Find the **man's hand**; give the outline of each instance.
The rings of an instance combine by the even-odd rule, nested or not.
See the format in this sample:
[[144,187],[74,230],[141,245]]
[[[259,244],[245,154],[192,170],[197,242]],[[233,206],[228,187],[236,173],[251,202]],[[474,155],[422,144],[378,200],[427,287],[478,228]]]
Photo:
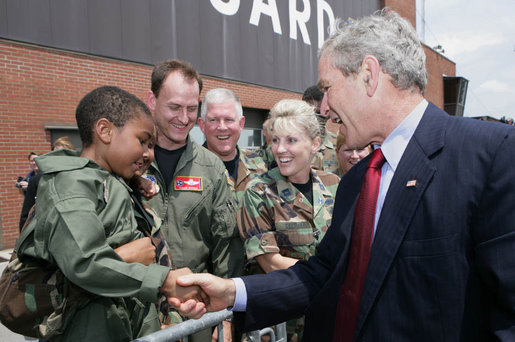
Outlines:
[[[185,302],[189,300],[196,302],[200,302],[204,305],[204,301],[208,301],[208,297],[204,294],[200,287],[195,285],[191,285],[181,286],[177,284],[177,278],[183,275],[192,274],[191,270],[187,267],[179,269],[169,271],[167,278],[165,280],[165,281],[159,291],[166,294],[170,298],[175,298],[181,302]],[[184,314],[189,317],[187,313]]]
[[130,263],[137,262],[143,264],[147,266],[155,262],[155,248],[151,241],[150,237],[145,237],[130,242],[119,247],[114,250],[125,262]]
[[23,180],[19,182],[18,181],[19,186],[24,190],[26,190],[28,185],[28,182],[24,180]]
[[187,301],[181,300],[181,298],[170,296],[168,300],[170,304],[178,309],[180,313],[191,318],[199,318],[207,311],[213,312],[222,310],[230,306],[234,305],[236,291],[234,281],[230,279],[223,279],[207,273],[200,274],[194,274],[182,276],[177,279],[177,285],[186,286],[198,285],[208,297],[203,303],[196,302],[189,300]]

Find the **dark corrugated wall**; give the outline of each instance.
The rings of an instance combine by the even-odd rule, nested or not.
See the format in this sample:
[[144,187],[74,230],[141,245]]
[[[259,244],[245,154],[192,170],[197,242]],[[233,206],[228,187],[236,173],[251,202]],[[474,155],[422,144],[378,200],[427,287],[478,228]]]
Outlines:
[[[296,0],[296,12],[306,11],[305,5],[309,6],[310,14],[306,26],[311,46],[305,43],[299,27],[295,27],[297,40],[290,38],[289,1],[285,0],[223,0],[19,0],[0,0],[0,37],[20,41],[96,55],[149,64],[168,58],[177,57],[190,61],[202,74],[298,92],[316,83],[318,40],[317,8],[321,5],[329,5],[337,18],[358,17],[369,14],[380,8],[380,0]],[[278,12],[275,31],[272,16],[262,13],[258,26],[249,23],[253,9],[264,8],[273,12],[274,2]],[[215,3],[239,4],[237,13],[231,15],[222,14],[216,8]],[[328,17],[324,14],[324,26],[328,25]],[[280,27],[282,34],[275,32]],[[327,26],[324,30],[327,37]]]

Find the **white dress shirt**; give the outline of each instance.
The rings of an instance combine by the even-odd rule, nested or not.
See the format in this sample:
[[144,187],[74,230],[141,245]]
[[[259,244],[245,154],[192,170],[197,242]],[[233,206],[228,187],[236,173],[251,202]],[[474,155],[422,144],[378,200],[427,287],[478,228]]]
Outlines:
[[391,133],[384,141],[381,146],[374,145],[374,149],[379,148],[380,147],[386,160],[381,169],[381,178],[376,210],[374,226],[374,236],[385,199],[388,190],[395,171],[407,146],[415,131],[429,103],[424,99],[415,108]]

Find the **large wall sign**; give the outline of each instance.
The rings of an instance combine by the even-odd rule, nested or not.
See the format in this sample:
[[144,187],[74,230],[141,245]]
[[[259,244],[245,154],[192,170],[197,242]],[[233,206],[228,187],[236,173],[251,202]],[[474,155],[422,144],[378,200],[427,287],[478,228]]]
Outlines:
[[0,37],[91,54],[150,64],[167,58],[176,57],[190,61],[202,74],[298,92],[315,83],[317,76],[317,51],[327,36],[329,27],[336,17],[346,18],[350,17],[357,18],[371,13],[380,8],[380,0],[45,0],[0,0]]

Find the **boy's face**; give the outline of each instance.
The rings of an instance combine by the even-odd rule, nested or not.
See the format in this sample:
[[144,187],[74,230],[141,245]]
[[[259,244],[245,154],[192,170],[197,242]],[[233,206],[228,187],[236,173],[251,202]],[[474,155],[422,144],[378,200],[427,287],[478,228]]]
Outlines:
[[128,181],[144,167],[150,164],[148,160],[153,159],[154,129],[154,125],[152,119],[144,114],[140,113],[121,127],[114,127],[112,134],[111,141],[106,157],[106,161],[110,168],[112,173],[116,174]]
[[150,166],[152,163],[154,159],[154,148],[156,144],[156,129],[154,126],[154,136],[151,142],[149,143],[147,151],[143,154],[143,159],[142,163],[138,163],[138,168],[135,173],[135,176],[142,176]]

